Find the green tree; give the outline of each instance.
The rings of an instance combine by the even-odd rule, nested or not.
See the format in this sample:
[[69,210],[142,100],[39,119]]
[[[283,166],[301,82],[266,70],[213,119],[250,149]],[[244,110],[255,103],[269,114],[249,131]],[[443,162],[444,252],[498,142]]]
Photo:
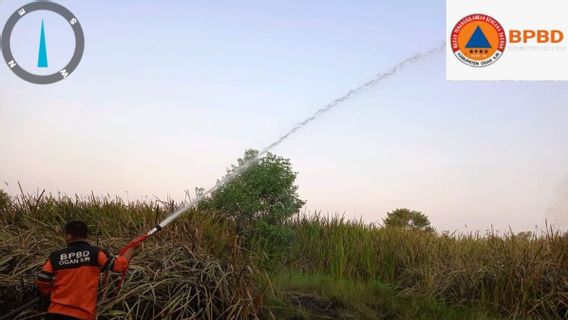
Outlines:
[[427,216],[421,212],[408,209],[404,208],[399,208],[387,213],[387,218],[382,220],[385,227],[397,227],[412,230],[432,231],[434,230],[431,226],[430,222]]
[[203,205],[207,208],[217,210],[235,221],[237,226],[237,231],[242,238],[242,245],[258,253],[259,265],[268,270],[275,270],[281,265],[284,252],[293,238],[293,233],[289,227],[285,225],[286,220],[299,211],[305,202],[299,198],[295,181],[297,173],[293,171],[290,160],[269,153],[262,157],[258,158],[258,150],[245,150],[244,156],[238,160],[236,165],[232,165],[227,171],[227,176],[231,176],[245,163],[251,161],[253,163],[214,193]]
[[245,151],[244,156],[238,159],[238,163],[227,169],[227,176],[232,175],[244,162],[255,161],[251,166],[215,192],[206,203],[209,207],[220,211],[236,220],[241,228],[245,228],[253,224],[257,221],[262,221],[270,225],[282,225],[289,217],[298,212],[305,202],[299,198],[297,191],[298,187],[295,183],[297,173],[293,171],[289,160],[269,153],[257,160],[258,151],[250,149]]

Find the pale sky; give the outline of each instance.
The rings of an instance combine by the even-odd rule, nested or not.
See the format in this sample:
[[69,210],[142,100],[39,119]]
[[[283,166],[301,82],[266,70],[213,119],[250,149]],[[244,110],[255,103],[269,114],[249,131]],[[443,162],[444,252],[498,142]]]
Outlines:
[[[86,50],[80,66],[67,80],[48,86],[31,85],[18,78],[4,64],[0,68],[0,181],[9,193],[16,194],[18,180],[29,193],[37,189],[70,194],[112,194],[133,200],[156,196],[183,199],[184,190],[211,186],[246,148],[263,148],[312,112],[408,56],[433,47],[445,39],[445,1],[435,1],[203,1],[60,1],[79,18],[86,36]],[[273,151],[290,159],[299,173],[297,182],[307,210],[362,218],[370,223],[380,221],[390,209],[405,207],[426,212],[436,229],[483,230],[490,228],[519,231],[543,228],[545,220],[568,227],[568,84],[557,82],[446,82],[445,57],[442,53],[406,70],[316,121]],[[34,71],[37,58],[40,25],[44,19],[50,69],[43,72],[58,70],[69,58],[74,45],[71,31],[58,15],[35,13],[23,18],[14,31],[12,46],[19,63]],[[17,8],[29,1],[0,0],[0,27]]]

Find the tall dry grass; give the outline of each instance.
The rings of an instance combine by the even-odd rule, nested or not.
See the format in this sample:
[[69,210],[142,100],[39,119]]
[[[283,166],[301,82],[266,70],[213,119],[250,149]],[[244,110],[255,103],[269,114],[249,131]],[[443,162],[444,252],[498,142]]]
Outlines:
[[568,319],[568,234],[562,234],[549,229],[537,235],[519,236],[509,233],[499,235],[493,231],[483,235],[477,234],[441,235],[434,233],[383,228],[337,217],[323,217],[315,215],[310,217],[298,217],[289,223],[295,234],[295,243],[290,250],[295,259],[290,268],[295,270],[318,273],[329,272],[337,278],[348,278],[362,280],[376,280],[394,284],[402,291],[427,295],[448,303],[472,306],[483,306],[508,317],[526,319]]
[[[111,277],[111,283],[102,290],[99,306],[100,319],[256,319],[261,312],[262,295],[256,284],[258,277],[247,253],[238,246],[237,239],[231,222],[213,213],[192,211],[145,243],[131,264],[131,268],[122,288],[117,288],[118,276]],[[108,248],[115,252],[134,237],[143,233],[162,219],[174,207],[173,203],[151,203],[137,202],[128,204],[117,198],[103,197],[44,196],[22,197],[12,200],[10,204],[0,209],[0,316],[33,298],[35,276],[49,253],[64,246],[60,228],[67,220],[80,219],[88,223],[92,231],[91,242],[96,245]],[[39,304],[20,313],[17,319],[38,319],[44,310]]]
[[[288,222],[293,237],[288,248],[272,258],[277,270],[332,275],[337,279],[353,279],[394,284],[400,291],[429,296],[446,303],[487,308],[506,317],[517,319],[568,319],[568,235],[550,230],[531,236],[498,233],[448,235],[383,228],[357,221],[313,215],[309,217],[299,216]],[[260,289],[260,283],[271,283],[258,261],[266,262],[266,256],[258,258],[266,248],[278,247],[269,238],[252,242],[253,248],[243,249],[232,221],[219,214],[193,210],[145,243],[133,261],[130,272],[122,289],[117,289],[118,276],[102,291],[99,308],[102,319],[252,319],[270,314],[262,303],[271,291]],[[33,298],[35,274],[50,252],[64,246],[59,228],[67,221],[79,218],[91,226],[93,244],[109,248],[115,252],[133,238],[147,231],[176,206],[173,202],[138,202],[126,203],[120,199],[108,197],[76,197],[37,195],[16,198],[0,206],[0,315]],[[37,319],[42,313],[38,306],[25,311],[16,319]]]

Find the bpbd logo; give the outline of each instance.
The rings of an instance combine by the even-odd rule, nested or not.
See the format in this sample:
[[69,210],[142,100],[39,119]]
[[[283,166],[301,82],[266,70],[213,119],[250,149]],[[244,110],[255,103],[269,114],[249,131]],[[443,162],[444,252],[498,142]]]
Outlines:
[[467,65],[474,67],[483,67],[488,66],[494,63],[503,55],[506,45],[505,31],[499,22],[495,19],[487,15],[481,14],[472,14],[459,21],[454,28],[451,35],[451,44],[453,52],[460,61]]
[[[463,63],[472,67],[485,67],[493,64],[503,56],[507,43],[507,39],[505,29],[497,20],[490,16],[483,14],[472,14],[461,19],[454,27],[451,34],[451,48],[457,58]],[[564,35],[561,30],[551,29],[540,29],[536,30],[532,29],[511,29],[509,32],[509,44],[514,45],[553,45],[561,43],[564,39]]]
[[[32,2],[18,9],[10,16],[3,29],[1,43],[3,56],[7,66],[11,71],[23,80],[36,84],[51,84],[65,79],[78,67],[83,55],[85,43],[84,34],[80,23],[73,13],[66,8],[56,3],[50,2]],[[51,20],[60,24],[61,17],[66,30],[71,29],[72,37],[75,43],[69,59],[52,66],[50,57],[48,44],[50,43],[47,30],[46,22],[41,16],[34,13],[42,13],[42,15],[54,15],[57,21]],[[12,47],[14,38],[23,35],[16,30],[18,25],[31,22],[39,27],[38,32],[39,37],[35,38],[31,47],[35,47],[33,64],[29,63],[31,59],[29,51],[16,47]],[[29,50],[29,44],[24,46]]]

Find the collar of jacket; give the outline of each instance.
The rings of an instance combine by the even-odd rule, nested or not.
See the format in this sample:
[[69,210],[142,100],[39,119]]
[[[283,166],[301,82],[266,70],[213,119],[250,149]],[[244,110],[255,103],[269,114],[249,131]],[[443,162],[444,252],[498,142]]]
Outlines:
[[75,246],[82,244],[88,244],[90,243],[86,240],[78,240],[68,243],[68,247]]

